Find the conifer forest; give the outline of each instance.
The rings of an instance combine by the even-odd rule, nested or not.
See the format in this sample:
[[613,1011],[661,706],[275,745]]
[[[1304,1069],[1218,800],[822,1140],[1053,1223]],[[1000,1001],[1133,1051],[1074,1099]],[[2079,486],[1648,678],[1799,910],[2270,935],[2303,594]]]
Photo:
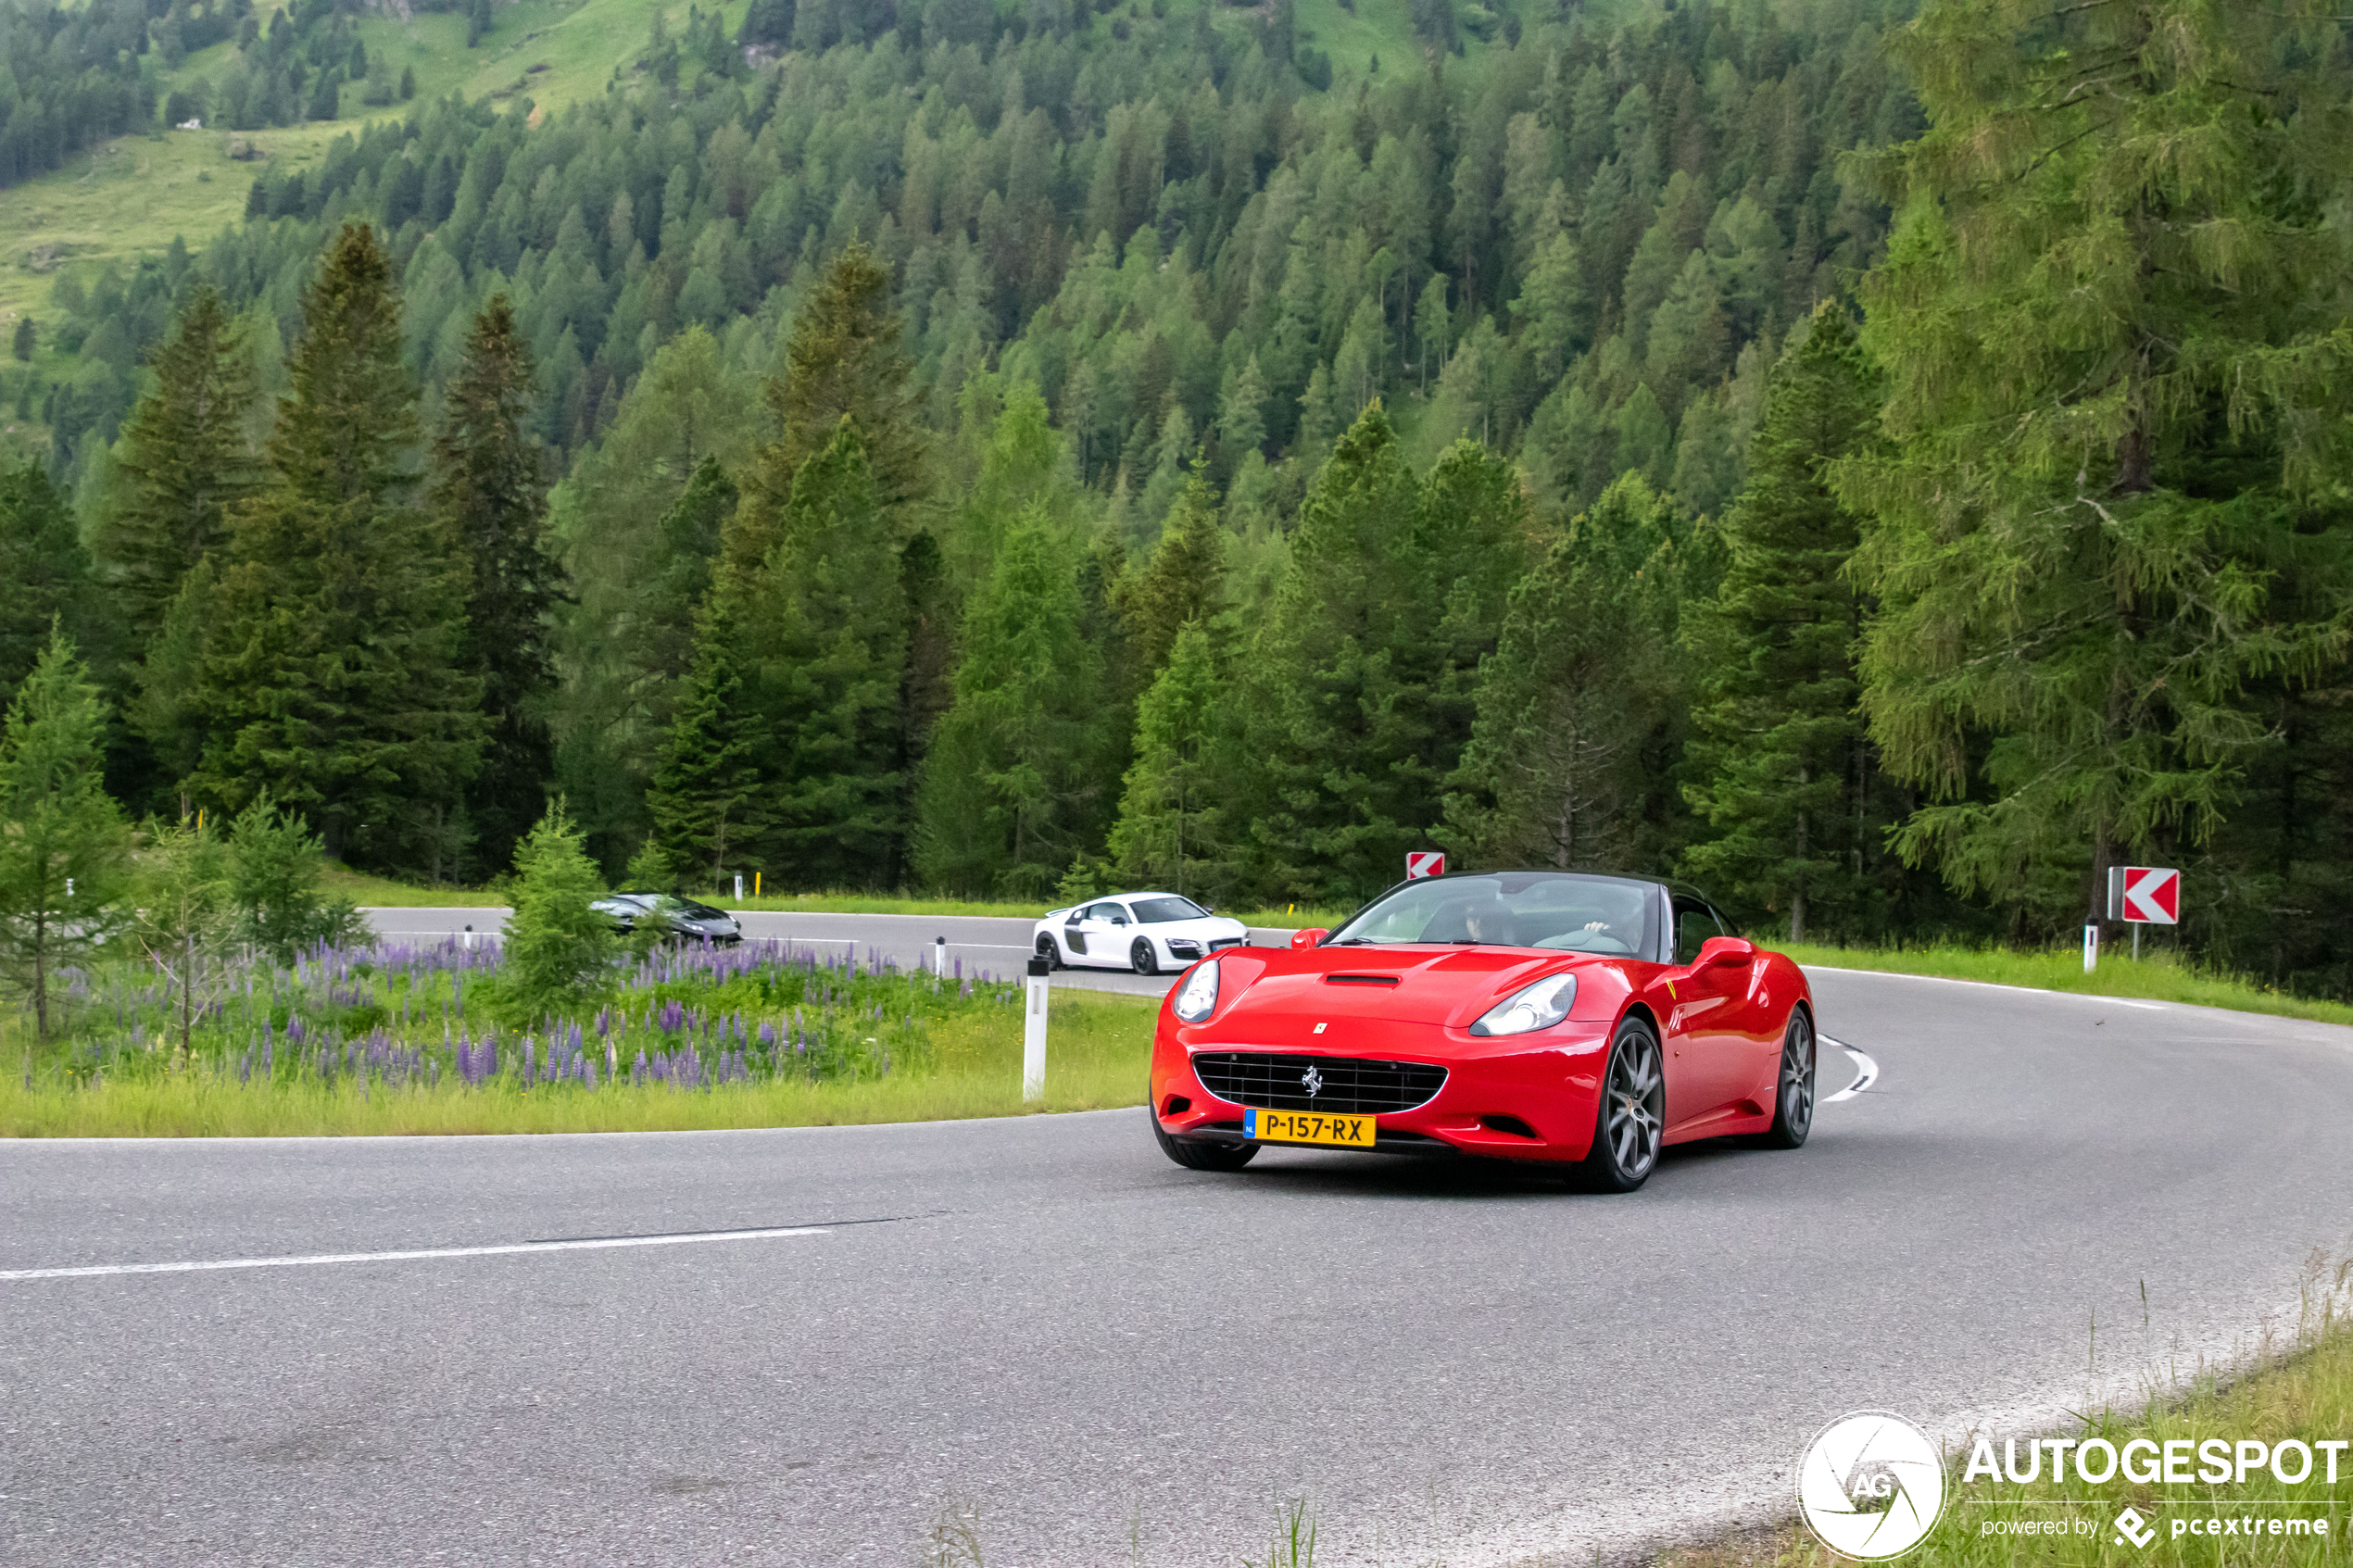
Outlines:
[[[1399,880],[1407,850],[1443,848],[1455,867],[1569,866],[1689,881],[1758,934],[1846,944],[2070,941],[2125,862],[2185,870],[2182,946],[2201,961],[2301,994],[2353,996],[2353,23],[2314,0],[1426,0],[1304,13],[1282,0],[773,0],[650,18],[606,89],[560,107],[419,91],[353,41],[364,0],[0,0],[0,198],[101,142],[200,117],[263,129],[371,106],[307,168],[248,163],[242,220],[125,263],[71,263],[0,359],[0,838],[36,817],[64,835],[283,809],[350,867],[438,884],[497,879],[559,799],[610,883],[917,891],[1048,902],[1139,884],[1227,904],[1347,906]],[[155,61],[205,48],[227,66],[166,93]]]

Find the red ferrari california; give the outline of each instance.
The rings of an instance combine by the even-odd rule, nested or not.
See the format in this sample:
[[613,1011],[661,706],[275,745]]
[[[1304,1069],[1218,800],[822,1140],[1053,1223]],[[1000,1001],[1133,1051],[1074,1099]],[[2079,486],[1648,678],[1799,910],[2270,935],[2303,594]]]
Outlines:
[[1335,931],[1300,931],[1289,948],[1232,947],[1189,969],[1160,1012],[1151,1077],[1153,1132],[1168,1158],[1193,1170],[1238,1171],[1269,1143],[1384,1152],[1448,1152],[1575,1165],[1600,1189],[1626,1192],[1642,1185],[1667,1144],[1735,1135],[1759,1135],[1769,1147],[1798,1148],[1808,1135],[1817,1082],[1814,1006],[1805,976],[1792,960],[1730,934],[1705,901],[1647,880],[1582,872],[1472,872],[1402,883]]

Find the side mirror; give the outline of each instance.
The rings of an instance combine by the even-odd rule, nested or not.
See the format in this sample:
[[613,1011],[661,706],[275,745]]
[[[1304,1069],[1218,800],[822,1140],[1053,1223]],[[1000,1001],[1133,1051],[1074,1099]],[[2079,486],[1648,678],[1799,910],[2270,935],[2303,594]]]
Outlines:
[[1290,945],[1294,950],[1313,947],[1328,934],[1328,928],[1302,928],[1292,935]]
[[1709,939],[1703,944],[1693,968],[1700,969],[1747,964],[1755,960],[1757,950],[1753,943],[1744,938],[1730,936],[1717,936]]

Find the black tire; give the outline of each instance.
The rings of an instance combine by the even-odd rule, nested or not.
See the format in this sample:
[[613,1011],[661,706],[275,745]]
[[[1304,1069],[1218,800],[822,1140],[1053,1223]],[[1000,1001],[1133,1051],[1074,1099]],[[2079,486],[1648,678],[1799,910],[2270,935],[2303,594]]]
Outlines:
[[1146,1110],[1157,1142],[1163,1153],[1179,1166],[1197,1171],[1230,1173],[1239,1171],[1255,1158],[1261,1146],[1247,1141],[1239,1144],[1219,1140],[1174,1137],[1162,1127],[1155,1107],[1148,1103]]
[[1640,1016],[1629,1016],[1614,1034],[1604,1073],[1592,1147],[1579,1168],[1585,1184],[1597,1191],[1629,1193],[1642,1186],[1655,1167],[1662,1144],[1664,1126],[1664,1058],[1654,1028]]
[[1066,967],[1059,944],[1051,935],[1040,935],[1037,940],[1036,955],[1046,960],[1052,970],[1061,970]]
[[1130,960],[1134,972],[1139,975],[1151,976],[1159,974],[1161,970],[1150,940],[1142,937],[1138,937],[1131,946]]
[[1793,1009],[1785,1030],[1783,1051],[1777,1073],[1775,1113],[1772,1128],[1761,1137],[1765,1147],[1792,1150],[1803,1147],[1808,1137],[1815,1103],[1818,1049],[1817,1036],[1805,1009]]

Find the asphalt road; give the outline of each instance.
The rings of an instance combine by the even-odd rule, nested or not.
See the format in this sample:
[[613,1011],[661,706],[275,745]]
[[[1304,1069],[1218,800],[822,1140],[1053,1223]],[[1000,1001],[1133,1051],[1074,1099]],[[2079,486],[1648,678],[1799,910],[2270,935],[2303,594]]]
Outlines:
[[[1000,975],[1021,974],[1033,947],[1034,921],[966,916],[948,917],[887,914],[851,915],[744,910],[736,913],[748,937],[786,939],[829,948],[852,946],[859,953],[879,953],[908,966],[934,962],[934,943],[947,937],[950,962]],[[429,908],[375,907],[362,911],[379,935],[434,940],[472,928],[482,937],[497,934],[510,911],[502,908]],[[1166,994],[1176,976],[1144,977],[1122,968],[1073,968],[1056,975],[1055,984],[1157,997]],[[1287,940],[1290,933],[1253,928],[1250,939],[1264,946]]]
[[[2353,1030],[1829,971],[1815,975],[1825,1031],[1870,1053],[1881,1073],[1869,1092],[1822,1108],[1813,1143],[1796,1154],[1714,1146],[1673,1152],[1638,1195],[1589,1197],[1511,1170],[1277,1150],[1237,1176],[1181,1172],[1156,1153],[1139,1110],[980,1123],[731,1134],[362,1141],[27,1142],[0,1146],[0,1562],[14,1563],[909,1564],[941,1517],[971,1505],[989,1568],[1227,1567],[1265,1546],[1281,1499],[1314,1500],[1322,1564],[1572,1562],[1780,1506],[1800,1447],[1831,1416],[1879,1406],[1941,1428],[1987,1411],[2049,1415],[2160,1362],[2244,1343],[2314,1247],[2343,1248],[2353,1205]],[[445,1255],[208,1271],[9,1277],[10,1272],[408,1250]],[[742,1228],[769,1234],[661,1246],[603,1244]]]

